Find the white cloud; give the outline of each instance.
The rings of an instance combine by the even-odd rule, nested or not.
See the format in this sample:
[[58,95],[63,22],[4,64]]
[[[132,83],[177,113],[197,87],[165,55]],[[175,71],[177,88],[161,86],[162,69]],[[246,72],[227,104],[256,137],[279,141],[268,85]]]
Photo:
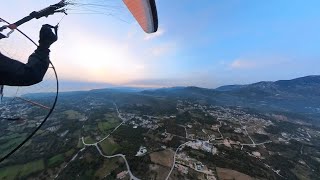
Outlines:
[[[159,64],[161,64],[158,60],[162,60],[168,56],[177,51],[177,43],[170,41],[144,41],[144,33],[138,25],[133,25],[128,31],[127,36],[120,38],[97,33],[96,34],[88,34],[86,28],[79,32],[71,28],[60,33],[60,34],[63,39],[55,44],[52,49],[52,58],[59,72],[61,79],[80,81],[100,82],[105,83],[120,84],[137,79],[142,79],[146,77],[150,77],[154,75],[154,70],[159,68]],[[82,34],[87,34],[87,36],[82,36]]]
[[151,34],[147,34],[144,36],[144,40],[148,41],[149,40],[155,39],[161,36],[165,33],[165,30],[161,28],[159,28],[157,32]]
[[164,43],[156,46],[150,49],[153,56],[160,56],[167,55],[169,54],[175,50],[176,50],[176,44],[172,42],[166,42],[168,43]]
[[228,68],[233,69],[252,69],[263,68],[278,65],[283,64],[287,64],[291,62],[292,60],[291,58],[280,56],[271,56],[267,57],[259,57],[239,58],[231,62],[228,66]]
[[230,64],[230,68],[235,69],[248,69],[257,67],[257,63],[253,61],[247,60],[238,59],[234,61]]

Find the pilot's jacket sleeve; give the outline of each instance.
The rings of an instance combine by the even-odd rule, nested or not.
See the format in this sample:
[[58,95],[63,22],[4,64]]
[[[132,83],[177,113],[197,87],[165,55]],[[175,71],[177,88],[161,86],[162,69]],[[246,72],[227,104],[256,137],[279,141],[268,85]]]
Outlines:
[[49,58],[49,54],[50,50],[48,49],[42,49],[38,48],[33,54],[31,54],[28,60],[27,64],[25,64],[16,60],[10,58],[0,53],[0,85],[17,86],[28,86],[36,84],[42,81],[45,74],[49,66],[50,61]]

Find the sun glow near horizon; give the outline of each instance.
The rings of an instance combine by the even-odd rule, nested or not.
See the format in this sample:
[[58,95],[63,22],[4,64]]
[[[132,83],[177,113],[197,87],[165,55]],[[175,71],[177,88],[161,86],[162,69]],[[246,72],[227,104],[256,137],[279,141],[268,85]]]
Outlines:
[[141,56],[139,56],[139,52],[135,52],[135,49],[131,49],[129,44],[114,40],[110,38],[100,38],[94,35],[83,37],[76,34],[66,37],[72,39],[76,39],[75,37],[81,37],[74,41],[65,41],[68,43],[63,45],[65,48],[57,48],[52,58],[54,59],[58,59],[56,65],[58,67],[60,76],[64,77],[71,80],[86,81],[105,83],[121,84],[128,81],[141,78],[145,76],[145,71],[143,63],[141,61]]
[[[188,0],[182,5],[180,1],[156,1],[159,15],[159,29],[156,34],[148,35],[144,33],[126,8],[119,12],[126,22],[110,16],[92,14],[88,15],[79,15],[71,14],[63,19],[59,31],[59,40],[51,47],[51,59],[58,71],[59,79],[80,82],[86,82],[109,83],[119,85],[129,85],[150,87],[161,87],[189,85],[213,88],[221,85],[232,84],[246,84],[264,80],[269,81],[281,79],[287,79],[314,74],[320,74],[318,61],[320,56],[318,47],[320,26],[318,22],[320,15],[318,9],[319,1],[312,0],[307,3],[300,1],[292,4],[290,0],[261,2],[250,0],[239,3],[238,1],[209,1],[198,3]],[[2,17],[10,21],[21,18],[33,10],[37,10],[55,1],[49,0],[41,2],[29,0],[21,1],[13,0],[5,3],[6,7],[2,11]],[[41,25],[48,23],[54,25],[62,18],[58,15],[33,21],[20,28],[33,39],[37,41]],[[15,42],[13,47],[7,47],[16,50]],[[15,8],[15,14],[10,10]],[[36,47],[29,47],[33,51]]]

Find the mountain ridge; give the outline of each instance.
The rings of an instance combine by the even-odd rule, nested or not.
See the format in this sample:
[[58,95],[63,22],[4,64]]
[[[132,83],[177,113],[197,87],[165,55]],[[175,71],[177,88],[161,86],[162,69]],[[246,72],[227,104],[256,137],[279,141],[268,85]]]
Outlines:
[[309,76],[301,77],[289,80],[269,81],[263,81],[246,85],[238,85],[222,86],[215,89],[201,88],[192,86],[181,88],[169,88],[152,90],[142,91],[141,94],[174,98],[195,99],[201,102],[220,105],[231,106],[239,106],[266,111],[272,111],[295,112],[303,114],[307,116],[311,116],[315,119],[320,119],[320,76],[311,75],[313,76]]

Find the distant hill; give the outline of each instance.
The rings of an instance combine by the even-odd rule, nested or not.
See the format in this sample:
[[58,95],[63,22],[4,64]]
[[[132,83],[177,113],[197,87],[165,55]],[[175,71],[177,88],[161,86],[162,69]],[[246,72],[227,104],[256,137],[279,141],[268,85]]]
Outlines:
[[[80,95],[96,95],[102,98],[106,96],[115,98],[125,102],[134,95],[138,95],[137,97],[154,96],[168,100],[184,99],[195,100],[202,103],[206,103],[227,106],[239,106],[256,109],[256,110],[268,112],[273,111],[284,112],[300,114],[312,119],[320,124],[320,76],[307,76],[289,80],[269,81],[265,81],[244,85],[232,85],[224,86],[214,89],[201,88],[192,86],[188,87],[178,87],[154,89],[149,89],[125,87],[101,89],[96,89],[89,91],[67,92],[63,92],[59,94],[60,97],[71,96],[75,98]],[[38,93],[34,94],[29,94],[25,96],[32,96],[35,98],[40,98],[53,94],[43,93]],[[133,100],[139,102],[139,98]]]
[[131,87],[110,87],[112,88],[97,89],[89,90],[92,92],[120,92],[129,93],[140,92],[146,90],[151,90],[154,88],[147,88]]
[[231,91],[236,90],[247,86],[245,85],[224,85],[226,86],[222,86],[215,89],[215,90],[220,91]]
[[224,86],[214,89],[210,89],[194,87],[186,87],[164,88],[162,89],[142,91],[143,94],[176,98],[196,99],[203,102],[212,103],[220,105],[235,106],[240,106],[252,108],[265,111],[271,110],[274,111],[280,111],[301,113],[316,119],[320,117],[320,76],[307,76],[289,80],[281,80],[273,82],[269,81],[264,81],[246,85],[232,85]]
[[231,92],[243,92],[248,91],[246,92],[255,91],[259,91],[272,95],[276,95],[280,93],[285,94],[299,94],[305,96],[312,95],[310,96],[316,95],[320,95],[320,76],[305,76],[307,77],[303,77],[290,80],[281,80],[273,82],[269,81],[264,81],[252,84],[246,85],[233,85],[221,86],[221,87],[214,89],[218,91]]
[[195,98],[199,98],[198,96],[204,97],[216,95],[215,94],[220,92],[216,91],[215,91],[211,89],[202,88],[191,86],[189,87],[178,87],[168,88],[164,88],[153,90],[146,90],[141,92],[144,94],[159,96],[163,96],[178,97],[182,98],[184,97]]
[[304,96],[311,96],[320,95],[320,76],[308,76],[289,80],[281,80],[273,82],[271,81],[264,81],[246,85],[228,85],[219,87],[215,89],[211,89],[195,87],[182,87],[164,88],[153,90],[147,90],[142,92],[148,94],[161,95],[180,95],[195,94],[210,95],[217,94],[228,93],[236,95],[251,95],[264,96],[268,95],[273,96],[279,96],[279,92],[282,95],[298,94]]

